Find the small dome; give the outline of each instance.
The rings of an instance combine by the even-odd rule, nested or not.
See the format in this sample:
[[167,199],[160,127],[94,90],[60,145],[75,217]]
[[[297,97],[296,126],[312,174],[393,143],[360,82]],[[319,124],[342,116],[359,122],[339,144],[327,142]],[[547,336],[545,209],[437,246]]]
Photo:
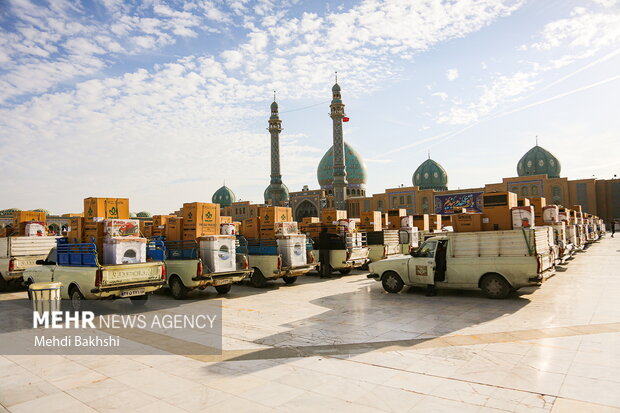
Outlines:
[[137,217],[142,218],[151,218],[152,216],[153,215],[149,212],[145,211],[141,211],[136,214]]
[[130,218],[137,218],[137,214],[134,212],[130,212]]
[[546,174],[550,178],[560,178],[561,166],[559,161],[555,156],[545,149],[537,145],[536,145],[525,154],[520,160],[517,166],[517,170],[518,176],[541,175]]
[[[345,162],[348,186],[357,188],[366,186],[367,174],[363,159],[352,147],[345,142]],[[322,189],[331,188],[333,180],[333,145],[325,154],[318,165],[317,172],[317,179]]]
[[341,89],[338,83],[335,83],[332,88],[332,92],[340,92],[341,90]]
[[412,180],[414,186],[418,186],[421,189],[432,189],[440,191],[444,191],[447,190],[448,177],[446,171],[440,164],[429,158],[418,167],[414,173]]
[[44,209],[41,208],[33,210],[36,212],[44,212],[46,215],[47,216],[51,215],[50,214],[49,210]]
[[276,101],[274,101],[273,103],[272,101],[271,107],[271,111],[276,112],[274,111],[278,111],[278,105]]
[[231,206],[233,202],[235,202],[236,198],[234,193],[231,189],[224,185],[213,194],[212,198],[212,202],[215,203],[220,204],[221,207]]
[[276,201],[285,202],[289,200],[289,190],[286,185],[282,182],[282,191],[280,194],[274,193],[271,192],[271,185],[268,186],[264,192],[264,199],[266,204],[267,204],[271,203],[268,201]]

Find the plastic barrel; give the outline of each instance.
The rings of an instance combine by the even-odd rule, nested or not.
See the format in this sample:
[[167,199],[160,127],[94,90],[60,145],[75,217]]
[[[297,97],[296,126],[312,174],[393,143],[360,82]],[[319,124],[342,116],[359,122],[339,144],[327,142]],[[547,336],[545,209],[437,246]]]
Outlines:
[[51,282],[49,283],[34,283],[29,286],[29,290],[33,305],[33,310],[39,313],[54,311],[60,311],[60,292],[63,284],[59,282]]

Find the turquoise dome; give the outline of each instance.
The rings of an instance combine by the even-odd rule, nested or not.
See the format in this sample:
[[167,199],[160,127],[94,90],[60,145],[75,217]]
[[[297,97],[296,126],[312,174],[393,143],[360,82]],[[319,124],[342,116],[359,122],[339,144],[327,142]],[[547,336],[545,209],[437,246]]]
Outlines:
[[440,164],[429,158],[418,167],[414,173],[412,180],[414,186],[418,186],[421,189],[432,189],[440,191],[444,191],[447,190],[448,177],[446,171]]
[[50,214],[49,210],[44,209],[41,208],[33,210],[36,212],[44,212],[46,215],[47,216],[51,215]]
[[545,174],[550,178],[560,178],[561,166],[559,161],[555,156],[545,149],[537,145],[536,145],[525,154],[520,160],[517,167],[518,176],[542,175]]
[[137,218],[137,214],[134,212],[130,212],[130,218],[132,219]]
[[9,216],[14,214],[14,212],[21,211],[21,209],[17,208],[11,208],[7,209],[0,211],[0,216]]
[[[348,144],[345,141],[345,161],[348,186],[354,188],[365,188],[367,177],[366,167],[363,162],[363,158]],[[331,188],[333,180],[333,145],[325,154],[321,160],[317,169],[317,179],[322,189]]]
[[153,215],[149,212],[145,211],[140,211],[142,212],[139,212],[135,215],[139,218],[151,218],[152,216]]
[[[264,192],[264,196],[265,204],[270,204],[269,200],[270,201],[272,201],[276,199],[277,198],[273,195],[277,195],[271,193],[271,185],[269,185]],[[278,201],[285,202],[289,200],[289,190],[286,185],[282,182],[282,186],[283,192]]]
[[234,193],[231,189],[224,185],[215,192],[212,197],[212,202],[215,203],[220,204],[221,207],[226,207],[231,206],[233,202],[235,202],[236,198]]

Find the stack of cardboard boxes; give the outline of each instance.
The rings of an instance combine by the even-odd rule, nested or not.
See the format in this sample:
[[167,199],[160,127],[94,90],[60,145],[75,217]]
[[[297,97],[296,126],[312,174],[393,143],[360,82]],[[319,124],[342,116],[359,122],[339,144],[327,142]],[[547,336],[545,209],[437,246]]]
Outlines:
[[466,213],[457,213],[452,216],[452,220],[453,228],[455,232],[477,232],[482,230],[482,213]]
[[300,232],[306,234],[311,238],[319,237],[320,233],[322,229],[322,223],[318,217],[304,217],[301,224],[299,226]]
[[417,214],[412,216],[413,222],[413,226],[418,228],[419,231],[430,231],[431,229],[430,222],[430,218],[429,214]]
[[503,230],[512,230],[512,215],[511,211],[513,207],[517,207],[517,194],[510,192],[497,192],[495,193],[491,193],[483,194],[483,206],[482,229],[484,231]]
[[152,231],[151,236],[157,236],[164,237],[166,234],[166,228],[168,220],[172,218],[176,218],[176,215],[154,215],[152,218]]
[[546,205],[546,198],[542,197],[538,197],[540,198],[533,198],[530,200],[530,204],[534,207],[535,221],[535,225],[538,226],[542,226],[544,225],[543,214],[543,210]]
[[166,241],[179,241],[183,240],[183,218],[176,216],[175,217],[171,217],[167,219],[165,231]]
[[279,207],[270,206],[266,207],[261,207],[258,209],[260,230],[259,237],[262,239],[274,239],[276,235],[276,223],[288,222],[292,222],[292,209],[288,207]]
[[388,224],[387,228],[390,229],[397,229],[397,230],[401,228],[401,217],[407,216],[406,209],[400,209],[392,209],[388,210],[387,214],[388,218]]
[[442,227],[442,216],[439,214],[429,214],[429,222],[430,230],[433,231],[438,230],[436,231],[441,231]]
[[46,213],[37,211],[15,211],[13,217],[13,226],[12,235],[26,235],[26,225],[31,224],[39,224],[37,225],[41,230],[41,235],[47,235],[46,224]]

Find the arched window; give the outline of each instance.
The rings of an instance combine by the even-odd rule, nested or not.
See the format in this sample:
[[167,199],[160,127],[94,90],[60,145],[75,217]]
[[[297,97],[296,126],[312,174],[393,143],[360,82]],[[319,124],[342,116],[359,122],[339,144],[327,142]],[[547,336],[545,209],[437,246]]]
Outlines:
[[295,211],[295,217],[296,221],[301,222],[304,217],[318,217],[318,211],[315,205],[307,200],[305,200],[299,204]]
[[522,186],[521,191],[522,196],[528,196],[529,194],[528,187],[526,186]]
[[555,204],[560,205],[562,202],[562,191],[560,187],[558,186],[553,186],[552,189],[552,202]]
[[536,185],[532,185],[531,190],[532,197],[533,196],[538,195],[538,186]]
[[422,200],[422,213],[424,214],[428,214],[429,212],[429,204],[428,197],[424,196]]

